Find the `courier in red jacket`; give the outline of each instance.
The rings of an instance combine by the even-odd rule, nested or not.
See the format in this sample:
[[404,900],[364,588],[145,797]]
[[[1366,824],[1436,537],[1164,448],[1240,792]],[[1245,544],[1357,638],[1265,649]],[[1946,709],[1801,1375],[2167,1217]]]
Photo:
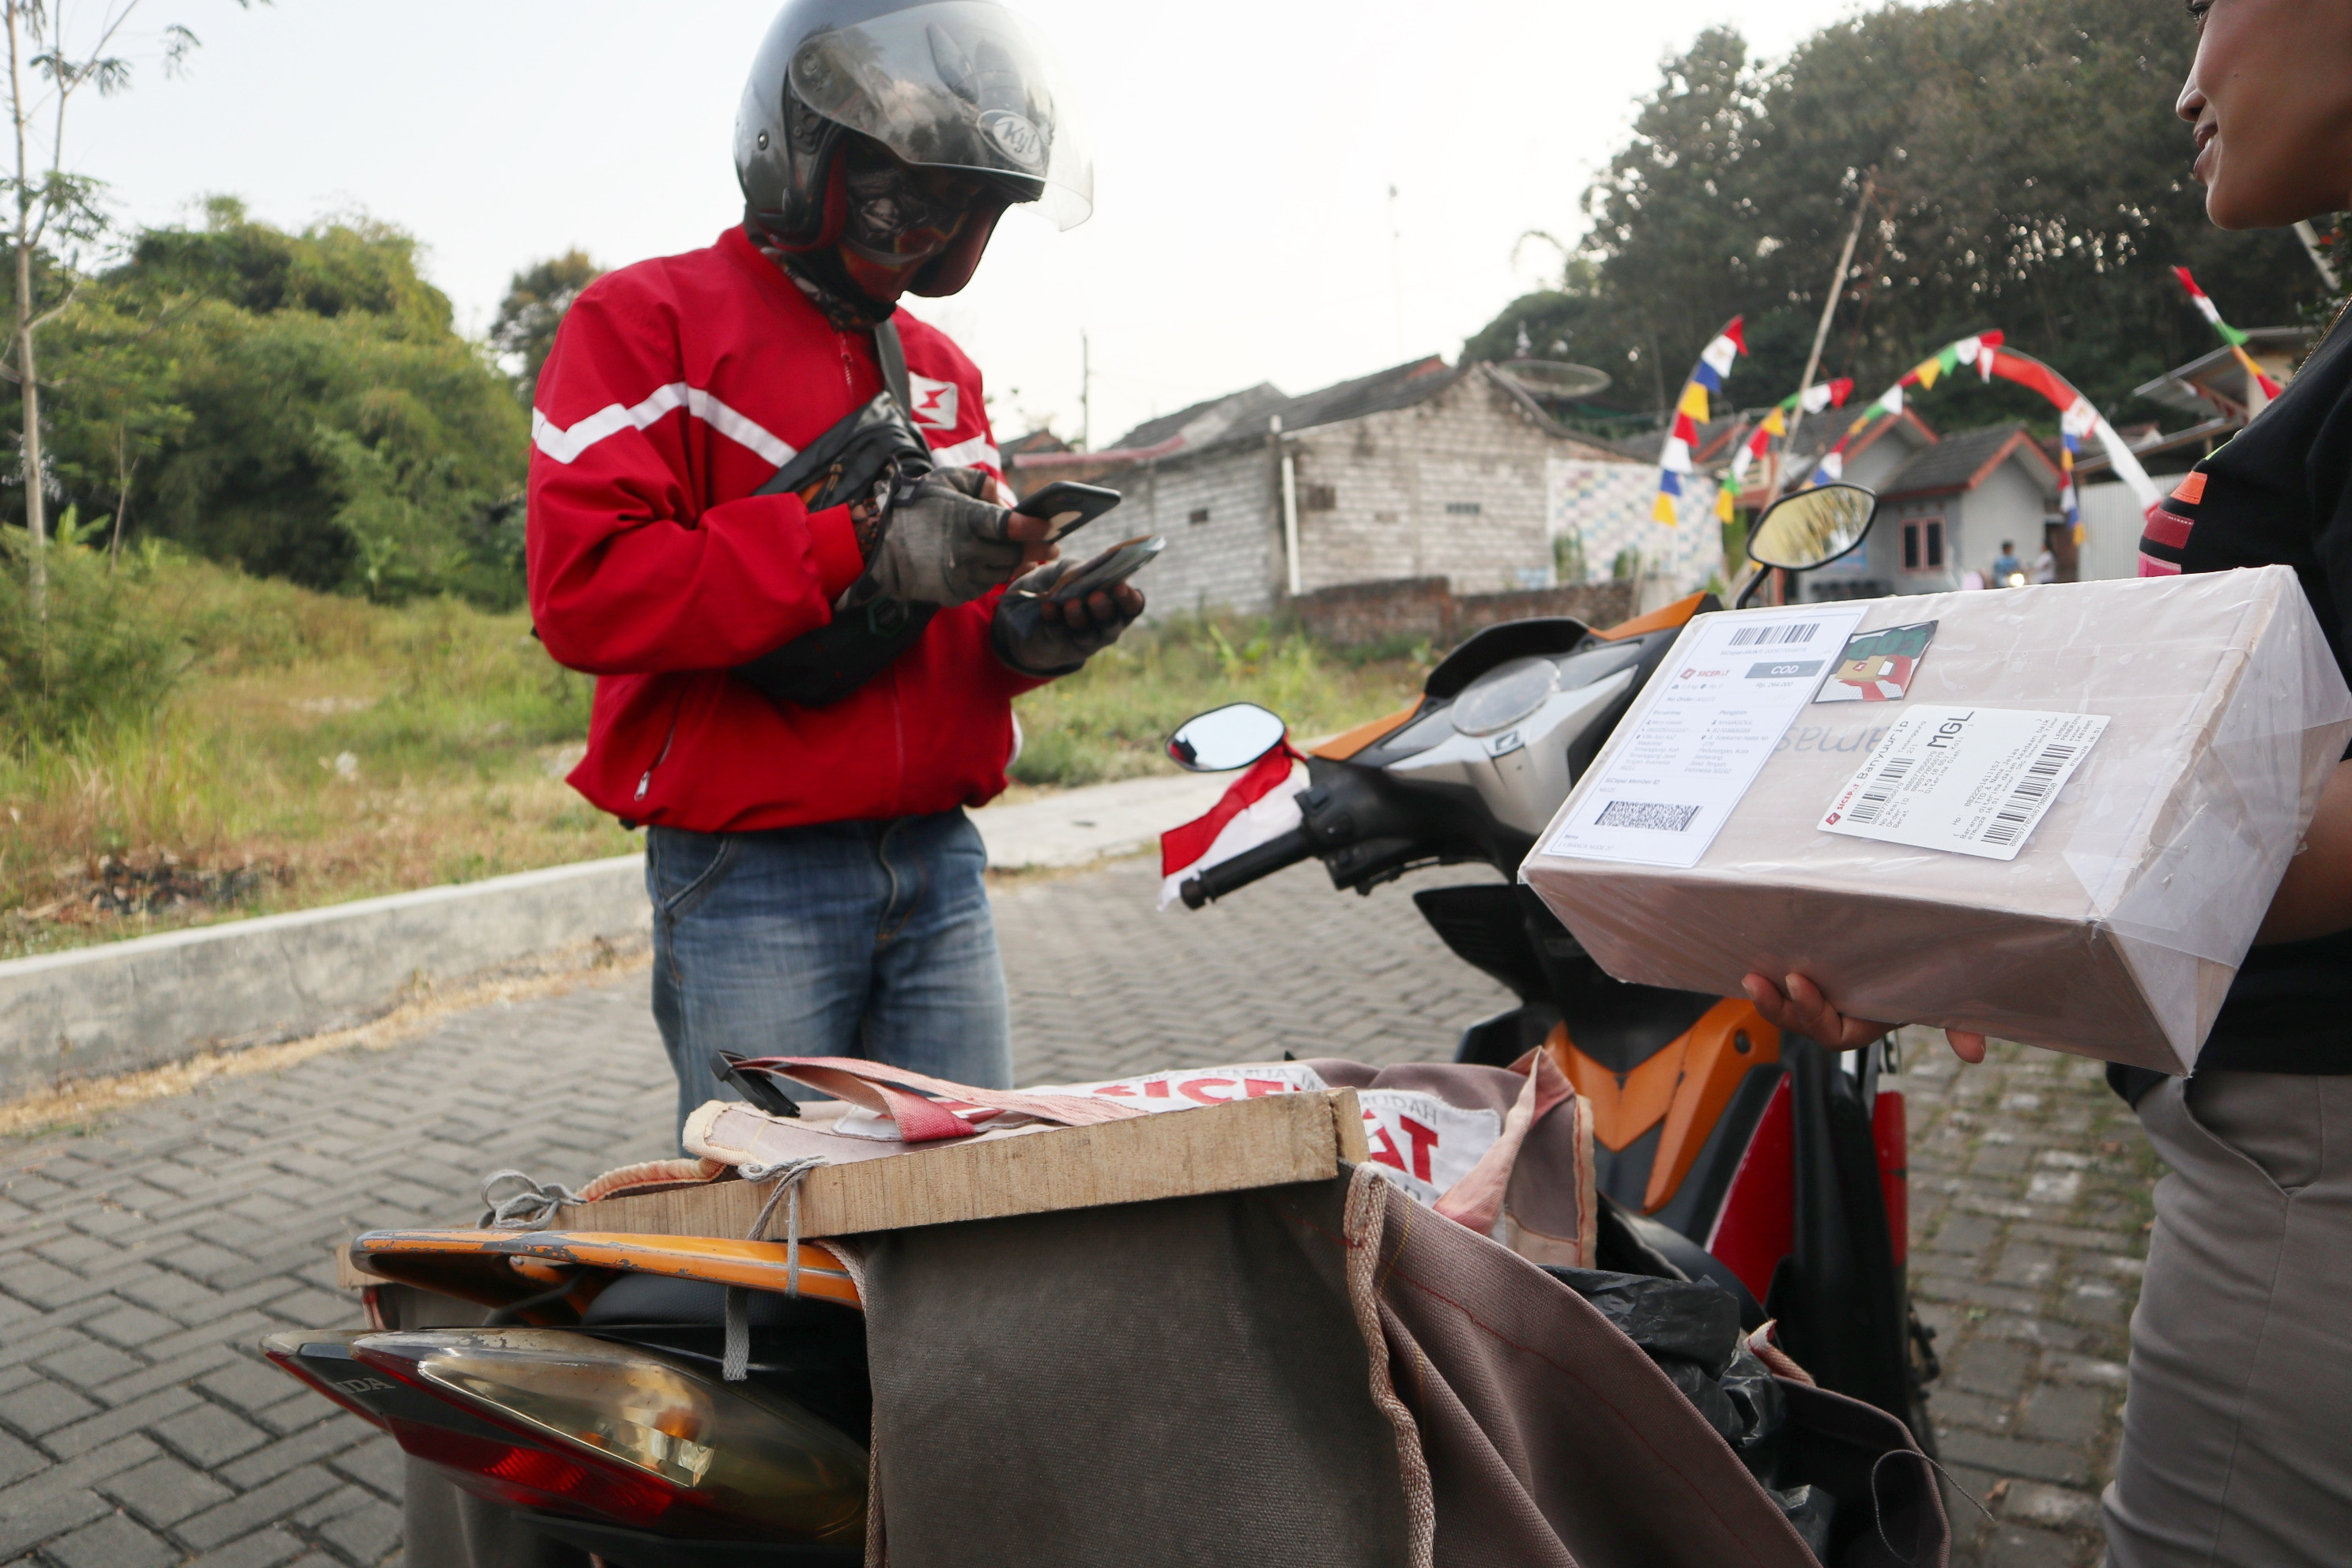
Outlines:
[[735,133],[747,220],[707,249],[637,264],[599,279],[572,306],[538,383],[529,498],[529,588],[536,626],[553,658],[598,677],[587,753],[570,782],[600,808],[647,827],[647,879],[656,911],[654,1009],[680,1083],[680,1113],[728,1089],[713,1074],[719,1054],[866,1055],[980,1086],[1010,1082],[1005,994],[982,879],[984,852],[963,810],[1000,793],[1015,744],[1010,700],[1107,647],[1143,608],[1133,587],[1006,614],[1006,585],[1027,600],[1068,568],[1042,540],[1046,523],[1011,511],[975,367],[947,336],[897,310],[901,294],[950,295],[965,286],[1005,208],[1034,202],[1067,227],[1088,212],[1092,174],[1067,90],[1035,31],[988,0],[793,0],[774,23],[751,69]]

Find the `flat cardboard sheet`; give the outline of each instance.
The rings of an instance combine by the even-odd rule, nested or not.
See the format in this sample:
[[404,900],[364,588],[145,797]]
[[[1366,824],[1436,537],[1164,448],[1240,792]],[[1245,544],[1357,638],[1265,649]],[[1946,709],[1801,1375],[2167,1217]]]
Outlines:
[[[2352,699],[2291,568],[2264,569],[1868,601],[1860,633],[1933,621],[1936,630],[1898,698],[1812,702],[1799,711],[1705,854],[1688,868],[1600,860],[1553,851],[1559,826],[1603,808],[1591,793],[1681,670],[1680,654],[1736,616],[1698,616],[1521,868],[1527,881],[1611,975],[1630,981],[1736,996],[1745,973],[1807,973],[1850,1016],[1953,1026],[2168,1072],[2189,1070],[2352,728]],[[2108,721],[2011,860],[1823,832],[1822,816],[1907,703],[2105,715]]]
[[[1368,1156],[1362,1117],[1352,1089],[1320,1094],[1288,1094],[1076,1128],[1040,1128],[1014,1136],[980,1137],[814,1169],[803,1180],[801,1234],[816,1238],[1331,1179],[1345,1163],[1362,1163]],[[544,1229],[745,1237],[772,1190],[764,1184],[730,1182],[562,1207]],[[770,1237],[783,1237],[786,1218],[780,1208],[767,1226]]]

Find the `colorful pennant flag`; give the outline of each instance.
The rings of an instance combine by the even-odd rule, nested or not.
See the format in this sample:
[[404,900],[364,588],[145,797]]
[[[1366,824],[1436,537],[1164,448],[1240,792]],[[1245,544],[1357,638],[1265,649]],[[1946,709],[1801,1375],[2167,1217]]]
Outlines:
[[1799,394],[1791,394],[1770,410],[1734,456],[1727,478],[1736,484],[1743,479],[1753,464],[1768,456],[1773,441],[1788,435],[1788,416],[1801,405],[1806,414],[1819,414],[1831,407],[1843,407],[1854,384],[1851,378],[1838,378],[1829,382],[1816,384]]
[[[1903,410],[1905,385],[1932,386],[1934,379],[1970,366],[1987,382],[1996,376],[2040,393],[2061,412],[2061,500],[2078,547],[2085,539],[2073,473],[2085,437],[2096,437],[2115,474],[2130,487],[2145,510],[2159,504],[2162,499],[2131,449],[2091,403],[2058,373],[2037,359],[2003,347],[2002,332],[1991,331],[1956,342],[1907,374],[1858,415],[1844,436],[1822,457],[1808,482],[1815,486],[1836,481],[1843,472],[1844,452],[1853,438],[1877,420]],[[2183,285],[2195,289],[2183,270]]]
[[[1711,417],[1708,393],[1720,390],[1738,354],[1745,353],[1743,318],[1735,316],[1705,347],[1684,388],[1660,455],[1658,492],[1653,505],[1653,520],[1667,526],[1678,526],[1680,521],[1676,502],[1684,492],[1681,476],[1694,472],[1700,425]],[[1718,493],[1717,510],[1720,516],[1725,503]]]
[[1894,385],[1861,411],[1837,443],[1822,457],[1808,481],[1811,487],[1834,482],[1843,475],[1843,452],[1853,438],[1880,419],[1903,413],[1907,385],[1931,390],[1937,380],[1965,366],[1977,368],[1990,380],[1995,348],[2003,342],[2003,334],[1997,330],[1955,342],[1905,374]]
[[2196,308],[2227,344],[2244,371],[2263,390],[2266,400],[2280,396],[2283,387],[2261,369],[2243,346],[2249,340],[2249,334],[2230,325],[2222,320],[2216,306],[2197,283],[2187,267],[2176,266],[2172,269]]

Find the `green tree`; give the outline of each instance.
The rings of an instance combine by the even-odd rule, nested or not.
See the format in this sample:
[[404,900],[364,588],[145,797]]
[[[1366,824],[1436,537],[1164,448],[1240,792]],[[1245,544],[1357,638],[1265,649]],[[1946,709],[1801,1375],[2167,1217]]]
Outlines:
[[[1580,304],[1580,359],[1621,375],[1608,400],[1626,408],[1656,407],[1654,388],[1620,372],[1628,356],[1655,353],[1669,389],[1722,320],[1744,313],[1751,354],[1733,389],[1740,402],[1764,403],[1793,389],[1866,176],[1876,188],[1821,374],[1854,375],[1868,394],[1951,338],[1990,326],[2056,365],[2114,416],[2134,418],[2130,389],[2210,345],[2208,329],[2179,300],[2168,266],[2188,263],[2235,321],[2249,325],[2294,321],[2320,285],[2291,234],[2222,234],[2204,221],[2200,191],[2188,179],[2189,141],[2170,108],[2195,42],[2183,16],[2126,0],[1948,0],[1948,4],[1874,11],[1815,33],[1777,65],[1753,61],[1738,33],[1712,28],[1664,67],[1660,88],[1640,105],[1633,137],[1586,194],[1588,284],[1560,291]],[[2047,425],[2051,411],[2016,389],[1966,384],[1935,394],[1947,425],[2019,414]],[[1560,309],[1539,295],[1515,303],[1495,325]],[[1472,340],[1472,352],[1492,345],[1493,326]]]
[[[0,0],[0,23],[5,29],[8,67],[6,95],[13,134],[13,156],[1,181],[10,200],[6,237],[13,264],[12,324],[6,372],[21,391],[19,472],[30,550],[26,560],[30,602],[37,615],[46,610],[47,537],[37,337],[70,301],[71,268],[57,265],[57,252],[73,250],[96,239],[104,230],[100,181],[68,168],[65,131],[70,100],[86,87],[105,97],[128,88],[133,62],[114,50],[141,0],[103,0],[97,5],[76,6],[64,0]],[[168,74],[182,68],[199,40],[185,26],[173,24],[163,34],[163,63]],[[68,41],[77,23],[83,37]]]
[[583,252],[576,247],[559,257],[542,259],[513,275],[488,334],[493,350],[520,366],[513,376],[518,395],[527,406],[534,397],[537,377],[551,350],[558,326],[574,299],[604,271]]
[[90,512],[110,510],[139,527],[254,573],[387,600],[446,591],[503,605],[521,595],[520,498],[529,439],[523,413],[486,351],[455,332],[449,302],[416,273],[414,240],[395,228],[359,216],[290,233],[253,220],[236,201],[214,200],[200,226],[152,229],[139,236],[123,264],[92,279],[62,321],[50,472]]

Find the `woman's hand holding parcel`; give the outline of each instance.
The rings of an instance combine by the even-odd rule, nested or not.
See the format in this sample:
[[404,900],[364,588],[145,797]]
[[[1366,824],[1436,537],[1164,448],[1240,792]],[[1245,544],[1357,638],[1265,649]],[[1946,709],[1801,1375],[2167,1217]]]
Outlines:
[[[1760,973],[1751,973],[1743,978],[1743,989],[1759,1014],[1778,1029],[1816,1040],[1828,1048],[1840,1051],[1861,1048],[1898,1026],[1845,1016],[1828,1001],[1817,985],[1801,974],[1789,974],[1780,985]],[[1986,1055],[1987,1038],[1983,1034],[1947,1029],[1947,1036],[1954,1054],[1965,1063],[1980,1063]]]

